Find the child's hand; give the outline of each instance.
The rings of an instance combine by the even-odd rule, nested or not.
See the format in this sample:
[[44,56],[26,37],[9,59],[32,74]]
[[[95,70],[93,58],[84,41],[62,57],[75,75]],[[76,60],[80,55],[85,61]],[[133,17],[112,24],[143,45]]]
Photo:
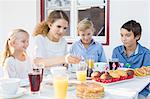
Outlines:
[[35,65],[39,65],[42,59],[43,58],[39,58],[39,57],[33,60],[33,61]]
[[76,56],[69,54],[67,55],[66,55],[65,59],[66,63],[74,64],[78,64],[81,60],[81,57],[80,56]]

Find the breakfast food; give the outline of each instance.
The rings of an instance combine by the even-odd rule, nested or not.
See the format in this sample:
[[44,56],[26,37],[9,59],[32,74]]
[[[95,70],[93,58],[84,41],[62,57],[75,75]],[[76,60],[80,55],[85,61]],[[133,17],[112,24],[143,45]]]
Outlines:
[[101,99],[104,95],[104,87],[99,84],[92,82],[85,82],[87,83],[82,83],[77,85],[76,88],[77,92],[77,96],[81,99]]
[[122,70],[116,70],[116,71],[120,77],[120,80],[125,80],[128,76],[126,71]]
[[134,71],[136,76],[146,76],[146,71],[142,68],[136,68]]
[[91,78],[99,77],[106,72],[103,72],[105,71],[99,72],[101,71],[95,71],[91,74]]
[[150,75],[150,66],[143,66],[141,67],[146,73],[146,75]]
[[119,81],[120,77],[120,76],[116,70],[112,70],[108,73],[112,76],[112,82],[114,82]]
[[91,78],[98,77],[102,76],[100,75],[102,74],[98,71],[94,71],[91,75]]
[[134,71],[136,76],[146,76],[150,75],[150,66],[143,66],[140,68],[136,68]]
[[128,75],[127,79],[130,79],[134,77],[134,70],[129,70],[131,69],[127,70],[126,71],[127,75]]
[[103,74],[100,76],[100,81],[104,83],[108,83],[112,82],[112,76],[107,72]]
[[110,70],[106,72],[96,72],[92,73],[92,80],[95,80],[97,82],[108,83],[117,82],[117,81],[130,79],[134,77],[134,70],[127,68],[129,69],[124,70],[120,69],[114,70]]

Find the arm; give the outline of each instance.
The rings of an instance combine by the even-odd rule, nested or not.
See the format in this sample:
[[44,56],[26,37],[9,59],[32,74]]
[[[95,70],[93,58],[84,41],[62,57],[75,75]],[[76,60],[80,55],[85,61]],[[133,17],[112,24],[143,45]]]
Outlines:
[[100,43],[99,50],[99,55],[98,55],[100,63],[101,62],[107,62],[104,50],[101,44]]
[[67,55],[65,56],[58,56],[46,58],[38,58],[34,59],[34,63],[37,64],[43,64],[47,67],[59,64],[62,64],[67,63],[76,64],[80,62],[81,58],[77,56]]
[[146,52],[144,57],[143,64],[141,65],[146,66],[150,66],[150,60],[149,62],[150,55],[150,51],[149,51],[147,52]]
[[6,71],[8,72],[8,76],[11,78],[17,77],[17,72],[15,68],[15,63],[13,58],[8,58],[5,63]]
[[44,43],[45,44],[44,40],[45,42],[44,38],[45,39],[42,35],[38,35],[34,37],[34,58],[38,57],[42,57],[46,56],[45,53],[46,55],[45,47]]

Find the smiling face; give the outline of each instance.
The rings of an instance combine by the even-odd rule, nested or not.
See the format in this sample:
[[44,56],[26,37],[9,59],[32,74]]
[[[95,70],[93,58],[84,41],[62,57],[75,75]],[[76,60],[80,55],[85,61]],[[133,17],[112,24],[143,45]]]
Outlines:
[[137,44],[137,39],[138,41],[139,37],[138,35],[135,37],[133,32],[131,31],[129,31],[123,28],[121,28],[120,33],[121,31],[120,36],[121,34],[121,40],[126,48],[131,48],[135,45]]
[[79,31],[79,35],[81,38],[82,43],[85,44],[89,45],[90,44],[92,39],[93,33],[94,32],[92,28],[88,28],[90,29],[86,29],[85,31]]
[[14,50],[17,51],[24,51],[22,52],[26,51],[27,48],[29,44],[29,35],[27,33],[23,32],[21,33],[17,33],[16,38],[13,43]]
[[66,32],[68,26],[68,22],[64,19],[57,19],[54,23],[50,24],[52,23],[49,24],[50,32],[49,30],[50,39],[53,41],[59,42],[57,41],[61,40],[59,39],[63,37]]

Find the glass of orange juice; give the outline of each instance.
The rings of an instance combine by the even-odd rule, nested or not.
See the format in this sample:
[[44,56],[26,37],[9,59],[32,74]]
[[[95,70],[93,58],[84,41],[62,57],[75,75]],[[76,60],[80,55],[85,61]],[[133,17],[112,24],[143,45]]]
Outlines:
[[90,56],[86,57],[86,62],[88,66],[89,67],[94,68],[94,60],[93,56]]
[[55,94],[56,99],[66,99],[67,92],[68,86],[68,78],[67,69],[64,67],[53,67],[52,66],[51,71],[53,78],[53,83]]
[[87,64],[83,61],[81,61],[79,65],[78,64],[76,73],[77,77],[77,81],[78,80],[82,82],[85,82],[86,81],[87,73]]

